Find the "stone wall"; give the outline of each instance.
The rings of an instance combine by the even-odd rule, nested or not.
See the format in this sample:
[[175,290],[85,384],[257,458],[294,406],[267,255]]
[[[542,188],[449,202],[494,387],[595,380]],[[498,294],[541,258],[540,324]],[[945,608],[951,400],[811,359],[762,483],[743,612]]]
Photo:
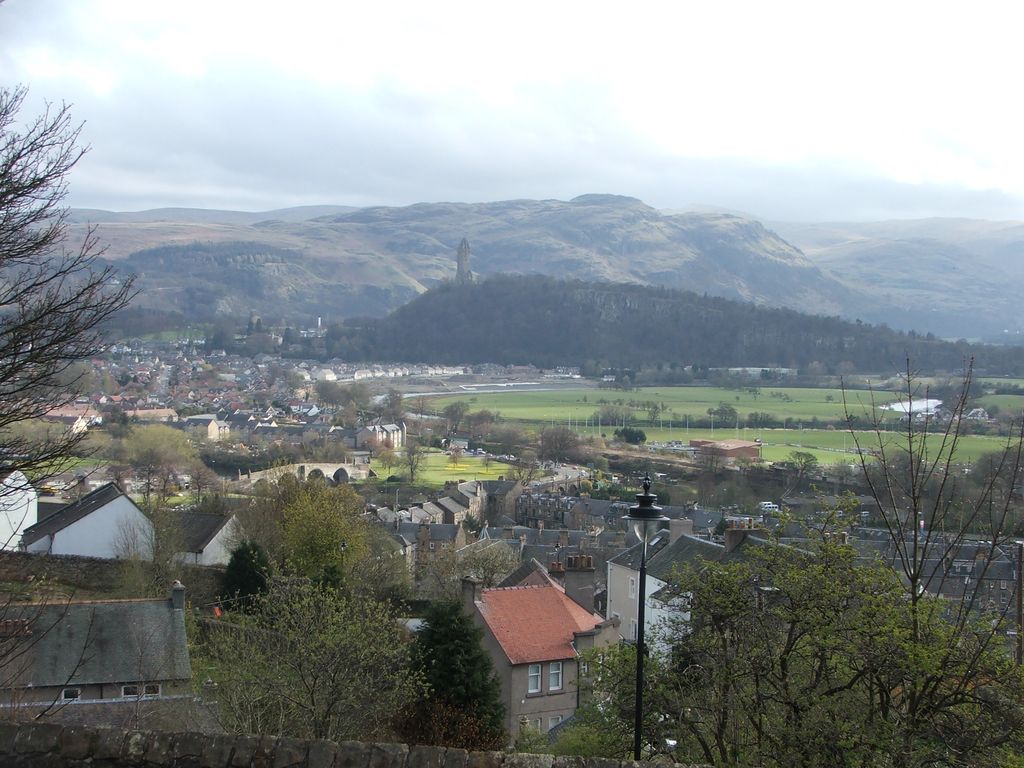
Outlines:
[[[458,749],[355,742],[305,741],[284,738],[134,731],[40,724],[0,723],[0,764],[8,768],[124,768],[142,766],[149,768],[637,768],[651,764],[628,761],[491,752],[469,752]],[[668,768],[672,764],[658,763],[659,768]]]
[[[0,550],[0,582],[26,584],[48,580],[60,585],[92,593],[114,594],[121,584],[123,563],[116,560],[66,555],[52,555],[14,551]],[[181,565],[179,578],[187,588],[187,600],[194,604],[205,604],[213,601],[219,593],[223,569],[209,566]]]

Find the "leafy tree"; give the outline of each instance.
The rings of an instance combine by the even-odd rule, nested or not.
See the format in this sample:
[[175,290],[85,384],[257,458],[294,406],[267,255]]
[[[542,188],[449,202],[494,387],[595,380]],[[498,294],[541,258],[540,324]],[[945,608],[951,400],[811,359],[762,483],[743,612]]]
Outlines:
[[637,445],[646,442],[647,437],[645,432],[641,429],[633,427],[623,427],[615,430],[614,435],[615,438],[624,442]]
[[707,410],[708,415],[723,424],[730,424],[735,422],[738,416],[736,408],[730,404],[721,401],[718,407]]
[[502,540],[489,543],[478,542],[461,550],[446,548],[434,555],[425,566],[423,578],[424,588],[441,599],[456,600],[460,596],[462,578],[474,578],[485,588],[493,588],[520,565],[519,555]]
[[577,456],[580,442],[579,437],[576,433],[564,426],[555,426],[543,429],[540,435],[538,455],[541,460],[562,461],[574,460]]
[[227,626],[209,634],[199,653],[208,666],[207,674],[217,683],[219,711],[224,726],[231,731],[310,739],[385,741],[394,739],[392,723],[397,715],[422,696],[421,676],[410,667],[411,641],[389,605],[365,598],[349,597],[338,591],[299,580],[275,584],[267,594],[254,599],[253,617],[246,625],[235,628]]
[[628,755],[631,743],[627,734],[621,734],[610,731],[602,725],[584,721],[583,713],[579,713],[570,725],[561,732],[550,750],[556,755],[584,757],[591,758],[612,757],[625,759]]
[[170,484],[176,469],[187,466],[196,459],[195,449],[185,432],[163,425],[148,425],[135,428],[123,442],[128,461],[143,480],[143,502],[147,509],[159,507],[166,499],[170,491]]
[[391,470],[398,463],[398,458],[392,448],[386,447],[378,451],[376,458],[377,462],[383,466],[385,470],[385,477],[390,476]]
[[[418,704],[416,716],[410,720],[412,738],[418,742],[479,750],[500,749],[508,738],[504,725],[504,708],[501,702],[501,689],[490,659],[482,645],[482,632],[462,610],[460,604],[455,602],[433,603],[425,615],[423,627],[417,632],[413,655],[413,668],[420,672],[428,687],[428,695]],[[429,714],[439,708],[450,715],[458,714],[446,722],[439,723]]]
[[400,423],[404,418],[405,413],[403,396],[401,392],[395,389],[389,389],[383,401],[382,418],[391,423]]
[[487,409],[482,410],[470,413],[467,417],[469,422],[472,433],[475,437],[483,437],[494,424],[497,418],[497,414]]
[[[870,490],[890,540],[890,556],[899,577],[905,666],[891,677],[879,681],[892,693],[887,716],[898,721],[894,765],[903,766],[948,759],[951,752],[963,763],[986,758],[997,747],[1009,741],[1021,726],[1021,667],[1010,668],[1000,651],[1001,633],[1010,625],[1009,605],[991,604],[982,585],[1003,553],[1012,546],[1010,520],[1014,504],[1014,481],[1021,469],[1024,424],[1020,424],[989,472],[973,483],[959,483],[958,448],[974,383],[972,361],[968,363],[960,386],[944,399],[945,418],[929,415],[905,420],[898,440],[884,430],[878,409],[867,414],[874,425],[868,446],[856,432],[851,431]],[[937,600],[935,595],[950,590],[949,582],[960,579],[934,563],[946,563],[969,555],[973,561],[973,580],[959,600]],[[919,378],[908,359],[902,378],[902,400],[908,412],[933,395],[926,380]]]
[[365,547],[350,552],[346,550],[344,560],[345,570],[343,576],[349,577],[342,583],[346,593],[355,597],[366,597],[376,600],[385,600],[395,603],[409,598],[412,588],[412,578],[406,561],[397,543],[385,529],[360,520],[360,524],[366,534]]
[[525,485],[529,484],[536,476],[539,470],[537,465],[538,459],[537,455],[532,449],[521,450],[517,459],[511,463],[509,476]]
[[[889,551],[875,561],[859,561],[857,550],[826,535],[807,539],[801,549],[778,544],[748,549],[745,559],[704,563],[679,573],[660,594],[675,610],[650,660],[643,738],[650,753],[662,752],[667,738],[678,743],[677,761],[695,760],[721,766],[959,766],[996,765],[1018,746],[1024,721],[1024,674],[1007,653],[1002,632],[1009,626],[1008,606],[988,599],[992,591],[982,587],[1006,544],[1006,522],[1021,449],[1017,437],[1002,458],[1003,470],[978,483],[961,484],[954,463],[964,398],[950,405],[951,420],[926,440],[926,424],[909,420],[899,441],[877,429],[874,468],[864,467],[889,538]],[[587,715],[620,734],[631,721],[630,649],[614,649],[600,658],[596,689],[600,705]],[[973,574],[967,584],[949,565],[969,558]],[[906,398],[924,397],[908,367]]]
[[408,440],[405,445],[404,450],[404,462],[408,471],[410,483],[414,483],[416,479],[417,474],[425,459],[425,451],[418,441],[414,440]]
[[448,423],[448,430],[452,433],[458,432],[463,420],[469,412],[470,408],[469,404],[464,401],[459,400],[449,404],[444,408],[442,412]]
[[315,388],[318,401],[323,404],[330,406],[337,406],[342,405],[348,402],[348,397],[343,387],[335,381],[321,380],[316,383]]
[[227,599],[235,601],[230,605],[234,607],[245,608],[251,604],[253,597],[267,592],[271,573],[271,562],[264,549],[258,543],[245,539],[232,552],[222,580],[222,593]]
[[[364,521],[359,517],[364,509],[363,499],[349,486],[330,487],[322,483],[308,482],[283,506],[281,526],[286,565],[290,571],[312,578],[321,574],[325,568],[332,566],[340,572],[344,572],[347,558],[359,558],[365,552],[367,535]],[[344,552],[341,547],[342,542],[346,543]]]
[[132,278],[117,277],[113,267],[101,267],[96,260],[102,252],[95,230],[90,229],[77,247],[68,243],[67,209],[64,204],[69,174],[85,152],[78,144],[80,127],[73,123],[68,106],[51,107],[22,126],[17,122],[28,91],[0,87],[0,447],[4,471],[20,470],[37,480],[62,472],[85,433],[62,430],[31,434],[15,432],[14,428],[74,400],[83,384],[87,369],[75,365],[90,358],[101,346],[103,325],[133,297]]
[[793,451],[788,454],[787,460],[797,468],[798,475],[802,477],[814,470],[819,464],[818,458],[812,453],[805,451]]

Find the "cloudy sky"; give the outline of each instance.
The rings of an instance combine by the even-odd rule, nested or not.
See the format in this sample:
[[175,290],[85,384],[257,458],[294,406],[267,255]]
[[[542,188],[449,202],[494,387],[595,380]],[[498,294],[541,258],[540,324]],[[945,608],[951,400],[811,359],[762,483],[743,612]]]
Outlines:
[[1016,3],[912,2],[560,2],[307,2],[8,0],[0,5],[0,86],[29,85],[32,111],[46,102],[71,102],[91,150],[70,179],[73,206],[126,210],[176,206],[261,210],[302,204],[402,205],[423,201],[480,201],[519,198],[568,198],[593,191],[632,195],[660,208],[714,207],[785,220],[912,218],[937,215],[1024,219],[1023,7]]

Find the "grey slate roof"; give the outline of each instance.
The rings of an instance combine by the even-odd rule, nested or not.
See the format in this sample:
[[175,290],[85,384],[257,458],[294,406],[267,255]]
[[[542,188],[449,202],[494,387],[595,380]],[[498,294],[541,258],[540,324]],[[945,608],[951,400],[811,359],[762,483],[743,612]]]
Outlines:
[[436,504],[453,513],[454,514],[461,514],[467,512],[467,506],[459,503],[456,499],[447,496],[437,499]]
[[114,483],[108,483],[102,486],[24,530],[21,541],[23,545],[28,545],[46,536],[51,535],[74,523],[100,508],[125,495],[123,491]]
[[176,680],[187,681],[191,676],[183,611],[173,609],[170,599],[157,600],[132,600],[20,606],[7,612],[30,621],[33,633],[26,641],[25,663],[17,676],[20,687],[30,683],[35,687]]
[[[450,524],[432,523],[427,526],[429,534],[430,541],[454,541],[460,526],[459,524]],[[406,539],[412,542],[416,542],[418,538],[418,533],[421,524],[413,522],[400,522],[398,529],[398,533]]]
[[229,515],[185,511],[180,513],[182,544],[182,552],[201,552],[233,517]]

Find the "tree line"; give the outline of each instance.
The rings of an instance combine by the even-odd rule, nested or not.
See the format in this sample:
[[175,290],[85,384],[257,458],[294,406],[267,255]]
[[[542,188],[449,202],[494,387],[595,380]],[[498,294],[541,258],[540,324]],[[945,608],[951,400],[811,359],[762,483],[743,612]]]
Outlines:
[[322,341],[324,355],[354,360],[385,359],[473,363],[532,364],[542,367],[576,365],[595,375],[605,368],[641,370],[674,366],[683,376],[712,367],[763,365],[837,375],[857,371],[893,370],[910,356],[921,371],[962,370],[965,358],[973,357],[980,372],[1014,374],[1024,373],[1024,349],[943,341],[930,334],[904,333],[885,327],[755,305],[683,291],[635,285],[589,283],[538,276],[499,275],[473,284],[442,284],[394,311],[387,318],[354,320],[332,327]]

